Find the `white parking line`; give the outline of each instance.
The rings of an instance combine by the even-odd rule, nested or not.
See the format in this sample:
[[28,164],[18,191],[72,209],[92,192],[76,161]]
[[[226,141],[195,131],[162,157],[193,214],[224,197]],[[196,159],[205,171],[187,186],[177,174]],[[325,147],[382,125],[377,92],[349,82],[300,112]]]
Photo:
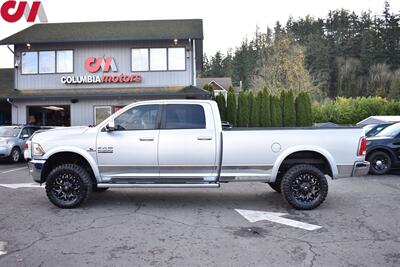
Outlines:
[[11,188],[11,189],[28,188],[44,188],[44,185],[41,186],[41,185],[33,183],[19,183],[17,184],[0,184],[0,187]]
[[16,171],[27,169],[29,167],[22,167],[20,168],[12,169],[1,172],[0,173],[0,174],[4,174],[9,173]]
[[0,241],[0,256],[3,255],[7,254],[6,248],[7,242]]

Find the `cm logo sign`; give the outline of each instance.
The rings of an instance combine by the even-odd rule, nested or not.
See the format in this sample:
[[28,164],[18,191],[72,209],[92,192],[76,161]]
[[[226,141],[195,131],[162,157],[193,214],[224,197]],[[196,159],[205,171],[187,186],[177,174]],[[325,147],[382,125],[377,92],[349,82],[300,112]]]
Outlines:
[[38,16],[40,22],[47,22],[47,17],[43,5],[40,1],[33,1],[31,7],[27,1],[22,1],[8,0],[1,4],[0,11],[1,16],[6,22],[13,23],[18,21],[24,16],[27,22],[34,22]]
[[85,67],[87,71],[91,73],[95,73],[99,71],[101,69],[106,73],[110,71],[117,72],[117,67],[115,61],[113,57],[106,57],[108,58],[102,57],[97,57],[99,58],[92,57],[90,57],[86,59],[85,63]]

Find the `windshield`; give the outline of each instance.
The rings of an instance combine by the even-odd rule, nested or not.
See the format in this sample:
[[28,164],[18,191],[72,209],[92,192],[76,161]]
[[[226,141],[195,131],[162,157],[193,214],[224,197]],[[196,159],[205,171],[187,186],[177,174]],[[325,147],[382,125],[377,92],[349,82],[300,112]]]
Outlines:
[[375,136],[379,136],[396,137],[400,132],[400,123],[396,123],[396,124],[391,125],[384,129]]
[[19,133],[20,129],[19,127],[0,127],[0,137],[17,137]]

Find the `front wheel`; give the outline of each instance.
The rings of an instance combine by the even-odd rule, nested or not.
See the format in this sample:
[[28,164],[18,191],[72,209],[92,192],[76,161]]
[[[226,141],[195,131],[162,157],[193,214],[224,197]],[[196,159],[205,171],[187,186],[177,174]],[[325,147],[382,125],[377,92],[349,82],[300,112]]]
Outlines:
[[301,164],[303,165],[297,165],[289,169],[282,178],[281,189],[284,198],[293,208],[301,210],[310,210],[316,208],[324,202],[328,192],[328,184],[325,175],[317,168],[311,165]]
[[390,156],[385,152],[380,151],[376,151],[371,154],[368,158],[371,164],[370,167],[370,173],[372,174],[379,175],[383,175],[389,172],[391,168],[392,162]]
[[93,187],[91,178],[88,172],[82,167],[78,165],[74,164],[64,164],[57,167],[50,172],[46,181],[46,192],[49,199],[55,206],[68,209],[75,208],[82,204],[88,197],[91,192]]
[[11,151],[9,158],[9,159],[11,163],[18,163],[21,159],[21,152],[19,148],[18,147],[14,147]]

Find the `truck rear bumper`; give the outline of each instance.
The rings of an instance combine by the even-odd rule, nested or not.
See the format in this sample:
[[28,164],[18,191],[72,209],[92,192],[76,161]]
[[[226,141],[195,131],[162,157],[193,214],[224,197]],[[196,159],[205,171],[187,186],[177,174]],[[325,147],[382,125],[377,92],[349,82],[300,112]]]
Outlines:
[[45,161],[46,160],[32,160],[28,162],[28,164],[29,172],[35,182],[40,183],[42,183],[42,176],[41,178],[42,171]]
[[355,163],[353,169],[352,174],[351,176],[355,177],[360,176],[364,176],[368,174],[370,167],[370,162],[366,161],[362,161],[364,162],[357,162]]

